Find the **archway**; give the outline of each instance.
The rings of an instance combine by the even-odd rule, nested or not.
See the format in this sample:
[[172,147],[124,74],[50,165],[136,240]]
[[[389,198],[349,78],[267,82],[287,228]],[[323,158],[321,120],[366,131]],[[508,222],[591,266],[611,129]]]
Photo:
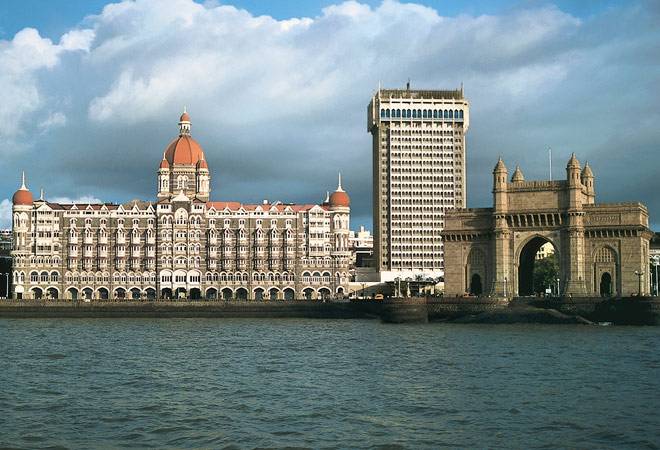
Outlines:
[[254,291],[254,299],[260,301],[264,299],[264,289],[262,288],[256,288]]
[[337,290],[337,297],[341,299],[345,298],[344,297],[344,291],[343,287],[338,287]]
[[331,295],[331,291],[327,288],[323,287],[325,288],[320,288],[318,292],[320,300],[321,299],[326,300],[330,299]]
[[189,298],[193,300],[197,300],[201,299],[201,293],[200,289],[196,288],[192,288],[191,290],[190,288],[190,293]]
[[98,291],[98,297],[101,299],[107,300],[109,296],[109,293],[107,289],[105,288],[99,288]]
[[278,294],[279,290],[276,288],[271,288],[269,291],[269,299],[272,300],[277,300],[278,298]]
[[238,288],[236,291],[236,296],[235,294],[236,299],[241,300],[247,300],[247,296],[248,292],[247,291],[245,288]]
[[535,236],[526,243],[520,252],[518,270],[518,296],[528,296],[543,293],[548,289],[555,285],[555,280],[558,276],[560,272],[558,261],[559,259],[554,246],[551,241],[541,236]]
[[126,290],[122,288],[119,288],[115,289],[115,298],[120,299],[125,299],[126,297]]
[[146,292],[146,298],[150,300],[154,300],[156,297],[156,292],[154,288],[147,288],[145,292]]
[[206,292],[206,299],[211,300],[216,300],[218,295],[218,292],[216,288],[208,288]]
[[42,299],[43,295],[43,292],[41,288],[33,288],[32,291],[34,300],[35,299]]
[[72,287],[67,290],[68,297],[72,300],[77,300],[78,298],[78,290],[75,288]]
[[222,298],[227,301],[227,300],[231,300],[233,295],[231,294],[233,294],[231,289],[227,287],[222,290]]
[[90,288],[86,288],[82,290],[83,296],[83,298],[87,300],[91,300],[93,296],[93,290]]
[[472,295],[477,296],[481,295],[483,291],[481,278],[480,275],[475,273],[474,275],[473,273],[470,283],[470,289],[469,293]]
[[604,272],[601,277],[600,284],[600,295],[603,297],[607,297],[611,296],[612,292],[612,275],[608,272]]
[[161,291],[161,297],[164,299],[171,299],[172,297],[172,289],[168,288],[163,288]]
[[134,300],[139,300],[141,296],[141,292],[140,289],[137,288],[133,288],[130,290],[131,294],[131,298]]
[[315,291],[311,288],[307,288],[303,290],[303,295],[306,300],[312,300],[312,296],[314,292]]
[[59,295],[59,292],[57,288],[51,287],[47,289],[47,298],[52,299],[58,299]]
[[185,299],[186,297],[186,289],[182,287],[180,287],[176,289],[175,294],[175,299]]
[[285,290],[284,288],[284,299],[287,300],[294,300],[295,296],[295,292],[294,290],[290,288],[286,288]]

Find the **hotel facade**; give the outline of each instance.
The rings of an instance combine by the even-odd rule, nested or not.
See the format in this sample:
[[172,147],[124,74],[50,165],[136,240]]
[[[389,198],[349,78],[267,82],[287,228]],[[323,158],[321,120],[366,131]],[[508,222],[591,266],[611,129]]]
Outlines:
[[348,292],[350,253],[349,242],[350,198],[341,185],[320,204],[291,204],[279,202],[256,204],[210,200],[211,173],[201,146],[192,138],[190,117],[185,111],[179,119],[179,134],[165,149],[157,173],[157,201],[137,201],[121,204],[63,204],[50,202],[42,197],[36,200],[28,189],[23,175],[22,185],[13,197],[12,297],[27,299],[99,299],[118,298],[141,299],[171,298],[243,300],[254,299],[321,299],[345,296]]
[[415,278],[419,276],[437,278],[444,276],[444,251],[442,237],[445,211],[466,206],[465,136],[469,127],[469,103],[464,97],[462,88],[457,90],[411,90],[409,86],[405,89],[379,89],[370,102],[368,108],[368,130],[372,135],[374,253],[375,267],[379,274],[380,281],[391,281],[397,278]]

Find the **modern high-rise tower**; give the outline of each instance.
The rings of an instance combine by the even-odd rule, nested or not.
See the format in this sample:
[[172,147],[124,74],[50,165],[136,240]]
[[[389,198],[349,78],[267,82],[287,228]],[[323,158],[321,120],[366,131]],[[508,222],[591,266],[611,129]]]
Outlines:
[[462,86],[459,90],[411,90],[408,85],[406,89],[379,89],[372,98],[368,108],[368,131],[373,135],[373,193],[374,259],[381,281],[418,276],[437,277],[445,275],[442,236],[445,210],[464,207],[466,203],[465,136],[469,125],[469,102],[464,98]]

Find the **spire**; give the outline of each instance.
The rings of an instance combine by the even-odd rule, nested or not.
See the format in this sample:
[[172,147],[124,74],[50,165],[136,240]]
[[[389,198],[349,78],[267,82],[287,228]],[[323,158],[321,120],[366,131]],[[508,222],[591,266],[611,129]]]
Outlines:
[[339,171],[338,176],[338,186],[336,191],[339,192],[343,192],[342,186],[341,183],[341,174]]
[[588,161],[587,161],[582,171],[582,176],[585,177],[592,177],[593,179],[593,173],[589,165]]
[[513,182],[520,182],[524,181],[524,177],[522,172],[518,165],[517,164],[511,180]]
[[507,172],[507,169],[503,161],[501,156],[500,156],[496,165],[494,168],[494,173],[497,172]]
[[580,164],[575,155],[575,153],[572,153],[571,157],[567,165],[567,168],[577,167],[578,169],[580,168]]
[[25,182],[25,171],[22,171],[21,185],[20,190],[27,190],[27,188]]
[[325,204],[329,203],[330,199],[330,196],[329,191],[326,191],[326,197],[324,201]]
[[40,196],[39,200],[42,201],[44,201],[44,191],[43,187],[41,188],[40,189]]

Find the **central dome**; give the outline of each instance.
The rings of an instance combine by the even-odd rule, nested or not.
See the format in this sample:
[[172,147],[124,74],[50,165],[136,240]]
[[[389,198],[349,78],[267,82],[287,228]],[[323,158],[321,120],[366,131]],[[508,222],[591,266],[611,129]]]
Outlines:
[[197,165],[198,162],[205,159],[203,151],[200,145],[191,137],[190,132],[191,124],[189,115],[184,107],[184,113],[180,116],[179,125],[179,136],[170,143],[166,149],[164,157],[171,167],[173,164],[183,165]]
[[196,165],[201,160],[205,160],[203,151],[200,145],[189,135],[181,135],[172,141],[168,146],[165,152],[165,158],[171,167],[173,164],[191,165]]

